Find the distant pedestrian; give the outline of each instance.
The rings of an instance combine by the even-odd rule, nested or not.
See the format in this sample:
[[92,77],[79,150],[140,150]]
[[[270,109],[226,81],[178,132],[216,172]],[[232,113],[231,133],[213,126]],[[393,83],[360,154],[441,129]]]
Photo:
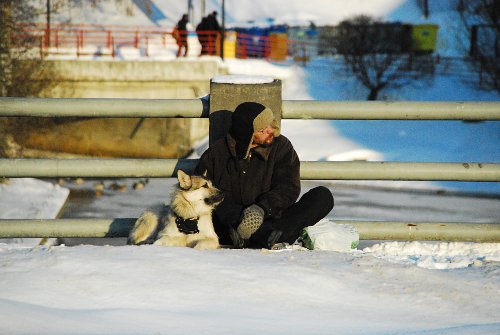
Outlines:
[[197,25],[196,30],[197,35],[201,46],[201,49],[200,56],[208,54],[207,35],[207,18],[209,17],[203,17],[200,23]]
[[214,55],[218,54],[217,50],[218,50],[217,44],[218,38],[219,37],[221,32],[221,28],[217,20],[217,11],[213,11],[212,13],[207,16],[206,25],[207,34],[208,52],[210,55]]
[[177,53],[177,57],[180,57],[182,53],[182,48],[184,48],[184,52],[183,56],[186,57],[188,52],[188,45],[187,40],[188,32],[187,28],[188,20],[188,15],[184,14],[177,24],[178,37],[177,41],[178,49]]

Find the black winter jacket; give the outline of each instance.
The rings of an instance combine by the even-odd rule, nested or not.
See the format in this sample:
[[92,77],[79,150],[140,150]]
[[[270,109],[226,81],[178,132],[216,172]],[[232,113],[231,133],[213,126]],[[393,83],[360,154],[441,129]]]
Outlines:
[[226,225],[230,225],[236,228],[239,223],[243,209],[255,203],[265,210],[266,219],[279,218],[284,210],[291,206],[297,199],[300,193],[300,161],[290,141],[282,135],[275,137],[273,144],[268,148],[258,147],[252,150],[250,155],[246,160],[237,158],[235,147],[236,142],[230,134],[225,137],[213,143],[201,157],[195,172],[200,175],[207,171],[207,177],[211,179],[217,187],[225,192],[225,200],[215,209],[215,216],[217,220]]

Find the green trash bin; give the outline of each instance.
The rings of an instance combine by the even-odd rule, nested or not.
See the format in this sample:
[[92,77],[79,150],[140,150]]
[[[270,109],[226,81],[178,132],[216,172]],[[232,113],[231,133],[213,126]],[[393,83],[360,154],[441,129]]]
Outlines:
[[419,53],[432,53],[436,50],[437,34],[439,26],[434,24],[421,24],[419,25],[413,25],[412,30],[412,48],[414,52]]

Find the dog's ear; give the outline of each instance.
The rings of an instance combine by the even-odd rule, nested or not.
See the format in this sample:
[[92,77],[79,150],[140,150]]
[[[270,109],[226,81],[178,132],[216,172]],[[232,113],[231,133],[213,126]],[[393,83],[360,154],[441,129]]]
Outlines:
[[192,186],[191,177],[181,170],[178,170],[177,177],[181,188],[184,189],[188,189]]

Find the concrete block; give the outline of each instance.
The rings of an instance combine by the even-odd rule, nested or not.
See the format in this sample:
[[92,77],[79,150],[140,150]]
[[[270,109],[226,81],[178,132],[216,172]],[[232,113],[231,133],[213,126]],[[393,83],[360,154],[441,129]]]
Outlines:
[[212,78],[210,85],[210,111],[209,118],[210,122],[209,131],[209,142],[212,143],[226,135],[231,126],[231,114],[240,103],[252,101],[260,103],[272,109],[276,120],[281,124],[282,84],[281,80],[271,78],[262,76],[219,76]]

